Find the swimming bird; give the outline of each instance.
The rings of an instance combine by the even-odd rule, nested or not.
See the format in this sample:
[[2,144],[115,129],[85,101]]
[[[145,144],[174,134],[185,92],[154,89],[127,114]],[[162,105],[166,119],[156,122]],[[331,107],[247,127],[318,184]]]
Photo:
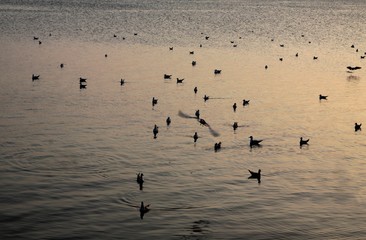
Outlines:
[[305,140],[303,140],[303,137],[300,137],[300,139],[299,143],[300,147],[303,145],[308,145],[309,139]]
[[313,56],[313,60],[317,60],[319,58],[317,56]]
[[62,62],[60,65],[60,68],[63,68],[64,66],[64,64]]
[[158,102],[158,98],[157,100],[154,96],[152,99],[152,106],[156,105]]
[[196,65],[196,61],[192,61],[192,66],[195,66]]
[[216,152],[221,149],[221,142],[217,143],[215,143],[214,148],[215,153]]
[[40,75],[36,75],[32,74],[32,81],[39,80]]
[[120,83],[121,86],[124,85],[125,81],[126,80],[122,79],[121,78]]
[[264,140],[254,140],[252,136],[248,137],[250,138],[250,147],[252,148],[254,146],[260,146],[260,143]]
[[198,120],[200,117],[200,110],[196,110],[196,112],[194,114]]
[[146,205],[145,207],[143,202],[141,202],[140,209],[140,218],[143,219],[144,215],[148,212],[151,210],[148,208],[150,205]]
[[265,65],[265,69],[268,69],[268,65]]
[[361,130],[362,130],[361,127],[362,123],[359,124],[355,123],[354,130],[355,128],[355,132]]
[[233,107],[234,112],[236,112],[237,104],[235,102],[232,107]]
[[173,49],[173,47],[169,47],[169,50],[172,51]]
[[41,41],[38,42],[40,46],[42,43]]
[[195,132],[195,134],[193,136],[194,142],[197,142],[198,137],[199,139],[197,132]]
[[105,55],[106,59],[108,56],[106,53]]
[[153,131],[154,137],[155,140],[157,138],[158,130],[158,126],[155,124]]
[[296,52],[295,57],[298,57],[298,53],[297,54]]
[[194,93],[196,94],[198,90],[198,88],[196,86],[194,89]]
[[115,34],[112,36],[115,38],[118,36]]
[[223,71],[219,69],[215,69],[214,72],[214,74],[221,74],[221,71]]
[[205,102],[208,100],[209,100],[209,96],[205,95],[204,96],[203,98]]
[[193,55],[194,53],[194,51],[190,51],[189,54]]
[[168,119],[167,117],[166,121],[168,127],[171,123],[171,119],[168,115]]
[[144,184],[143,175],[144,177],[143,173],[138,173],[137,176],[137,182],[139,185],[141,191],[143,188],[143,182]]
[[208,40],[209,38],[209,36],[206,36],[205,39]]
[[248,169],[249,173],[250,171],[251,176],[248,177],[248,179],[257,179],[258,183],[262,182],[261,181],[261,169],[258,170],[258,172],[254,172]]
[[39,40],[39,37],[35,37],[34,35],[33,40]]
[[322,99],[327,100],[327,97],[329,96],[325,96],[320,94],[319,96],[319,100],[324,100]]
[[177,78],[177,85],[179,83],[183,83],[184,79],[181,79]]
[[243,106],[249,105],[250,100],[247,100],[243,99]]
[[238,122],[234,122],[232,126],[234,131],[239,127],[238,124]]
[[164,79],[171,79],[171,76],[173,75],[164,74]]
[[284,47],[285,45],[284,44],[280,44],[280,47]]
[[280,61],[283,61],[283,58],[279,58]]
[[361,67],[357,66],[353,67],[351,66],[347,66],[347,69],[352,70],[350,71],[361,69]]
[[86,89],[87,85],[85,84],[79,84],[79,88],[82,89]]
[[85,78],[80,77],[79,79],[79,83],[82,84],[82,83],[86,83],[87,79]]

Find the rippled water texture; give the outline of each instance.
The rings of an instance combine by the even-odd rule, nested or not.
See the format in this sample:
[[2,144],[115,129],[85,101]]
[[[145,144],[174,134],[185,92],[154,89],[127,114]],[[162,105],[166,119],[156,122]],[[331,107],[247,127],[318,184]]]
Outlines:
[[[364,19],[365,1],[318,1],[240,0],[208,1],[92,0],[0,1],[0,74],[0,239],[366,239],[365,135],[363,131],[354,132],[354,123],[366,122],[365,74],[366,26]],[[210,127],[200,125],[196,119],[181,116],[193,116],[197,109]],[[249,178],[249,170],[262,170],[261,183]],[[139,209],[141,200],[152,209],[140,219]],[[263,139],[261,147],[249,148],[249,138]],[[136,174],[143,172],[145,181],[141,191],[136,181]],[[87,89],[79,89],[79,77],[87,78]],[[299,138],[310,139],[308,146],[299,147]],[[346,66],[362,66],[359,70],[347,72]],[[156,138],[152,138],[155,123],[160,128]],[[214,152],[214,143],[222,142],[221,150]],[[328,95],[328,100],[319,100],[319,94]],[[235,121],[240,126],[235,132],[231,126]],[[32,74],[40,75],[40,79],[32,82]],[[152,97],[158,98],[158,105],[152,106]],[[164,74],[172,74],[172,80],[162,78]],[[168,128],[165,121],[169,115],[172,122]],[[250,99],[249,105],[243,106],[242,99]],[[196,131],[199,137],[195,144],[192,137]],[[175,78],[184,78],[183,83],[177,84]],[[222,69],[221,74],[214,74],[214,69]],[[120,78],[125,78],[125,85],[120,85]],[[235,113],[232,107],[235,102],[238,106]],[[203,100],[204,94],[210,97],[208,101]]]

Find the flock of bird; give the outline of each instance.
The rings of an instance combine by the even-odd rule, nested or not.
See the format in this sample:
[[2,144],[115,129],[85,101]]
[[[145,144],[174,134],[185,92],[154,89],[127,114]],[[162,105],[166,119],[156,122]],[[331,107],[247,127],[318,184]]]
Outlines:
[[[209,130],[212,135],[216,137],[219,136],[219,133],[212,129],[210,125],[202,118],[200,118],[200,111],[196,110],[194,117],[179,110],[178,114],[180,117],[187,118],[196,119],[202,126],[206,126]],[[256,139],[255,140],[253,136],[249,136],[249,148],[257,147],[261,147],[262,139]],[[248,169],[250,175],[247,179],[256,179],[260,184],[261,180],[261,169],[259,169],[257,173]],[[149,206],[144,204],[144,202],[141,202],[140,209],[140,217],[142,220],[145,214],[150,211]],[[139,185],[139,189],[142,190],[144,182],[143,173],[137,173],[137,182]],[[80,76],[79,81],[79,85],[80,89],[85,89],[87,86],[87,79]],[[300,137],[299,144],[300,148],[304,145],[308,145],[310,139],[303,139],[303,137]],[[158,135],[159,131],[159,127],[155,124],[153,130],[153,136],[155,140]],[[347,66],[348,72],[350,73],[357,70],[362,68],[357,66]],[[215,143],[213,148],[215,152],[219,151],[221,148],[222,141]],[[362,123],[355,123],[354,128],[356,132],[361,130]],[[198,141],[199,137],[196,131],[192,137],[195,144]],[[249,105],[250,101],[249,99],[242,99],[242,105],[245,106]],[[40,75],[32,74],[32,81],[40,80]],[[319,101],[326,100],[328,99],[328,96],[319,94]],[[172,78],[172,74],[165,74],[163,75],[163,79],[168,80]],[[154,107],[158,102],[158,98],[152,97],[152,106]],[[216,75],[221,74],[222,70],[220,69],[214,69],[213,73]],[[179,84],[183,83],[184,78],[176,78],[176,83]],[[168,116],[166,120],[167,127],[171,125],[171,118]],[[235,131],[239,126],[238,122],[234,122],[232,126]],[[204,94],[203,99],[206,103],[210,98],[210,97]],[[237,103],[234,103],[232,107],[235,113],[237,108]],[[194,94],[197,94],[199,88],[195,87],[193,88]],[[122,87],[125,83],[125,79],[121,79],[120,84]],[[61,63],[59,68],[64,68],[65,63]],[[192,61],[192,66],[194,66],[198,63],[196,61]],[[194,51],[189,51],[190,56],[194,54]],[[169,51],[173,51],[174,47],[169,47]],[[313,60],[317,60],[319,58],[314,55]],[[39,40],[39,37],[33,37],[34,40]],[[280,47],[285,47],[284,44],[280,44]],[[210,38],[206,35],[205,39],[207,40]],[[296,52],[295,56],[297,57],[300,55]],[[237,43],[232,46],[237,48]],[[265,69],[268,69],[268,65],[265,65]],[[283,61],[283,58],[279,58],[280,61]],[[235,41],[231,41],[232,45]],[[354,48],[354,44],[350,47]],[[135,32],[134,36],[138,35]],[[40,40],[39,44],[43,43]],[[105,57],[109,56],[106,53]],[[115,34],[113,37],[117,37]],[[362,55],[361,58],[365,58]],[[199,46],[202,47],[202,44]]]

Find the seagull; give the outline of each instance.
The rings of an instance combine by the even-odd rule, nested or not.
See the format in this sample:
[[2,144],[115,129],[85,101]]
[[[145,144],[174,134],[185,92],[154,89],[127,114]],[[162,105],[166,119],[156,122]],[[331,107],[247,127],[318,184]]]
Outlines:
[[151,210],[149,208],[148,209],[149,205],[144,206],[144,204],[145,203],[141,202],[140,211],[140,218],[143,219],[144,215],[145,214]]
[[214,72],[214,74],[221,74],[221,71],[223,70],[215,69]]
[[171,122],[171,118],[169,116],[166,120],[167,126],[169,126]]
[[313,60],[317,60],[319,58],[317,56],[313,56]]
[[209,99],[209,96],[205,95],[204,96],[203,98],[205,102]]
[[192,66],[195,66],[196,65],[196,61],[192,61]]
[[194,142],[197,142],[198,137],[199,139],[197,132],[195,132],[195,134],[193,136]]
[[260,143],[264,140],[254,140],[252,136],[248,137],[250,138],[250,147],[256,146],[260,146]]
[[157,100],[154,96],[152,99],[152,106],[156,105],[158,102],[158,98]]
[[121,78],[120,83],[121,86],[124,85],[125,81],[126,80],[122,79]]
[[40,75],[36,75],[32,74],[32,81],[37,80],[39,80]]
[[347,66],[347,69],[352,70],[350,71],[361,69],[361,67],[357,66],[353,67],[351,66]]
[[232,107],[233,107],[234,112],[236,112],[237,104],[235,102]]
[[198,90],[196,86],[194,89],[194,93],[196,94]]
[[194,53],[194,51],[190,51],[189,54],[193,55]]
[[327,97],[329,96],[325,96],[320,94],[319,96],[319,100],[323,100],[321,99],[327,100]]
[[249,101],[251,100],[247,100],[243,99],[243,106],[249,105]]
[[158,130],[158,126],[155,124],[153,131],[154,137],[155,140],[157,138]]
[[169,50],[172,51],[173,49],[173,47],[169,47]]
[[234,124],[232,126],[234,130],[235,131],[239,126],[238,127],[238,122],[234,122]]
[[300,143],[299,141],[300,147],[303,145],[308,145],[309,139],[305,140],[304,141],[302,137],[300,137]]
[[143,184],[144,182],[143,177],[143,173],[138,173],[137,178],[137,183],[139,184],[140,188],[141,191],[143,188]]
[[355,123],[354,129],[355,127],[355,132],[361,130],[362,130],[361,127],[362,123],[359,124]]
[[64,66],[64,64],[62,62],[60,65],[60,68],[63,68]]
[[196,110],[195,115],[198,120],[200,116],[200,111],[198,110]]
[[164,74],[164,79],[171,79],[171,76],[173,75]]
[[177,85],[179,83],[183,83],[184,79],[181,79],[177,78]]
[[258,170],[258,172],[254,172],[248,169],[249,173],[250,171],[251,176],[248,177],[248,179],[257,179],[259,184],[261,180],[261,169]]
[[87,79],[85,78],[80,77],[79,79],[79,83],[82,84],[82,83],[86,83]]

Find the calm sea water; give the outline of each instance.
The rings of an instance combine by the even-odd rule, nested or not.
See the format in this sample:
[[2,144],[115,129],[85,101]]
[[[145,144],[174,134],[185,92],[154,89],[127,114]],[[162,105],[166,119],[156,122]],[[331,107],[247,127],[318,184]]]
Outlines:
[[[365,68],[350,73],[345,70],[348,65],[365,67],[366,37],[365,2],[360,0],[344,1],[282,0],[192,0],[186,1],[164,0],[103,0],[58,0],[1,1],[0,6],[1,55],[0,60],[0,239],[366,239],[366,138],[363,131],[354,132],[354,123],[366,122]],[[198,108],[202,116],[220,136],[213,136],[207,127],[202,126],[194,119],[179,117],[179,110],[192,116]],[[262,170],[262,183],[249,178],[249,170]],[[139,207],[141,201],[150,205],[151,210],[140,220]],[[249,148],[249,137],[263,139],[262,147]],[[135,176],[142,171],[146,180],[140,191]],[[79,77],[87,77],[87,89],[79,89]],[[309,146],[299,147],[299,137],[310,138]],[[212,146],[221,140],[223,149],[215,153]],[[159,126],[158,138],[154,140],[152,131],[155,124]],[[231,125],[237,121],[241,127],[234,132]],[[40,74],[40,80],[32,81],[31,74]],[[242,99],[251,99],[248,106],[242,107]],[[319,101],[319,94],[328,95],[328,100]],[[158,98],[158,105],[151,106],[152,97]],[[168,128],[165,121],[169,115],[173,121]],[[200,137],[195,144],[192,137],[196,131]],[[172,75],[172,80],[163,80],[164,73]],[[185,78],[183,84],[176,84],[176,78]],[[214,69],[222,69],[221,75],[214,75]],[[212,98],[205,102],[201,98],[206,94]],[[122,77],[126,80],[125,86],[118,83]],[[235,113],[231,107],[235,102],[238,106]],[[190,65],[193,60],[197,61],[197,66]],[[197,85],[198,93],[192,91]]]

